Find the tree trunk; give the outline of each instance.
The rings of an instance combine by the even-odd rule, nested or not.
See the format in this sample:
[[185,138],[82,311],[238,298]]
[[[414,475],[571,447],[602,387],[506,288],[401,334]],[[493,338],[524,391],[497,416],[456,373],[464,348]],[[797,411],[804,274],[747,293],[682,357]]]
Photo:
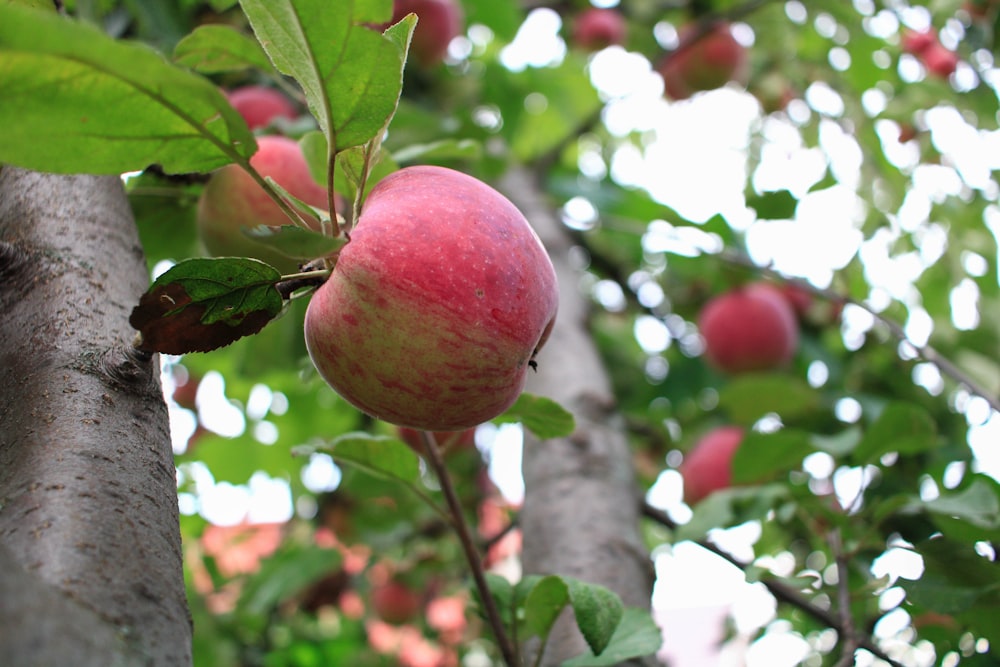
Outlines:
[[[520,517],[524,539],[523,564],[525,574],[561,574],[606,586],[620,595],[627,606],[649,609],[655,573],[639,533],[639,498],[621,416],[617,413],[609,378],[587,328],[587,300],[578,288],[580,275],[569,262],[570,238],[541,194],[542,190],[527,171],[512,166],[500,186],[533,224],[552,258],[560,286],[560,309],[551,336],[538,357],[538,373],[529,378],[528,391],[552,398],[574,414],[577,430],[569,437],[541,442],[526,432],[523,459],[525,498]],[[547,644],[542,665],[554,665],[587,651],[587,646],[569,613],[558,621]],[[527,654],[538,650],[528,646]],[[533,655],[524,662],[532,665]]]
[[138,353],[129,345],[134,333],[126,318],[148,284],[148,271],[122,184],[117,177],[47,175],[0,166],[0,356],[0,601],[0,662],[9,667],[48,665],[100,666],[117,665],[190,665],[191,626],[183,581],[175,472],[157,357]]

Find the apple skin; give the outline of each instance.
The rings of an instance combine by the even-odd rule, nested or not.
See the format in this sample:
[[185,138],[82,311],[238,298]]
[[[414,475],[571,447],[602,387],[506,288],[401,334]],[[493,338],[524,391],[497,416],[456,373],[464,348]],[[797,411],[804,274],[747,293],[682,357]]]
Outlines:
[[931,30],[919,31],[907,30],[903,32],[901,39],[901,46],[904,52],[916,55],[921,54],[938,41],[935,31]]
[[[228,256],[251,257],[265,261],[284,273],[297,271],[298,262],[263,244],[255,241],[242,233],[242,227],[252,228],[261,225],[275,226],[294,224],[243,168],[231,163],[213,173],[200,196],[196,214],[199,235],[208,253],[213,256]],[[313,180],[298,143],[291,139],[278,136],[262,136],[257,138],[258,150],[250,159],[250,164],[263,176],[269,176],[296,197],[315,207],[324,209],[328,206],[326,189]]]
[[732,460],[734,455],[744,438],[744,429],[734,426],[724,426],[713,429],[702,436],[685,456],[679,470],[683,476],[684,494],[684,501],[692,506],[715,491],[728,488],[732,485]]
[[958,66],[959,58],[955,53],[939,43],[936,42],[919,54],[924,65],[931,74],[941,78],[946,79],[954,73]]
[[279,117],[294,120],[297,116],[296,109],[290,101],[281,93],[275,89],[256,85],[251,85],[234,89],[226,93],[229,103],[244,119],[251,130],[269,126],[274,119]]
[[413,34],[409,53],[421,67],[428,68],[438,65],[444,60],[450,42],[463,31],[464,14],[461,7],[456,0],[394,0],[393,25],[410,13],[417,14],[418,22]]
[[611,45],[619,45],[624,43],[627,35],[627,27],[624,19],[618,11],[611,9],[589,7],[581,12],[573,22],[572,43],[579,48],[592,51],[601,49]]
[[371,599],[372,606],[377,616],[386,622],[396,625],[402,625],[414,619],[421,609],[421,603],[420,596],[404,583],[396,580],[391,580],[373,589]]
[[513,403],[523,388],[530,362],[551,331],[559,300],[554,268],[538,237],[518,209],[500,193],[473,177],[442,167],[413,165],[388,175],[374,187],[328,281],[312,297],[305,316],[306,347],[321,376],[346,400],[369,415],[397,425],[431,431],[454,431],[472,428],[499,415]]
[[677,49],[669,53],[657,64],[656,68],[664,80],[666,94],[676,100],[686,99],[698,92],[719,88],[732,81],[746,85],[749,71],[746,49],[733,36],[728,23],[718,22],[707,28],[704,33],[698,36],[698,25],[687,25],[679,33],[680,44]]
[[730,374],[773,369],[788,364],[797,350],[799,335],[795,312],[778,289],[768,283],[753,283],[713,298],[704,307],[698,316],[698,325],[705,342],[705,356],[709,364],[718,370]]
[[[471,428],[461,431],[442,431],[432,433],[440,449],[448,453],[475,446],[475,428]],[[418,454],[423,456],[424,450],[424,444],[420,430],[404,427],[398,427],[397,431],[401,440]]]

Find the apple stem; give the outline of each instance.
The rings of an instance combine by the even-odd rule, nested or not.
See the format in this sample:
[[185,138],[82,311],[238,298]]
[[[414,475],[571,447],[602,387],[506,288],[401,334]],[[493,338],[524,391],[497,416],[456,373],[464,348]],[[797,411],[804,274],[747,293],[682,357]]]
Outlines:
[[426,431],[420,431],[426,457],[437,477],[452,517],[452,522],[471,570],[485,612],[504,660],[508,667],[519,667],[520,659],[514,646],[508,637],[498,610],[487,583],[483,563],[475,546],[460,503],[443,460],[434,434]]

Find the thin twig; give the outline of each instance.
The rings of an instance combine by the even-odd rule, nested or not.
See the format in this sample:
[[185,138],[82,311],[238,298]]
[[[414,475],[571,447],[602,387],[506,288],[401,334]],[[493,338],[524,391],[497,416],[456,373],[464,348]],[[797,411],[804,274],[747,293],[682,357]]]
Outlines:
[[516,649],[509,639],[485,577],[485,570],[480,556],[475,546],[461,506],[433,433],[420,431],[426,459],[434,470],[451,513],[453,524],[469,565],[488,620],[492,628],[501,653],[508,667],[520,667],[520,659]]
[[837,584],[838,613],[839,621],[838,633],[842,648],[840,660],[836,663],[835,667],[850,667],[855,664],[855,654],[858,647],[858,634],[850,608],[850,591],[848,581],[849,576],[847,559],[844,553],[842,536],[839,528],[834,528],[829,532],[828,541],[835,560],[838,579]]

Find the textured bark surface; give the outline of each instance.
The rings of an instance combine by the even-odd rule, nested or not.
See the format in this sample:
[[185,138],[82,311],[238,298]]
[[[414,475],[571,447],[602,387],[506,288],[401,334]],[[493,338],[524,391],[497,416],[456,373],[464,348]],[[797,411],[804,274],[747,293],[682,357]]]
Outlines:
[[[538,373],[530,376],[527,391],[553,398],[574,414],[577,429],[570,437],[540,442],[529,433],[525,434],[523,465],[525,500],[520,516],[524,538],[523,563],[526,574],[562,574],[606,586],[620,595],[627,606],[649,608],[654,572],[639,532],[638,495],[622,417],[617,413],[608,375],[587,328],[588,301],[579,289],[580,273],[569,263],[571,240],[528,172],[512,168],[500,186],[529,219],[551,255],[560,285],[560,309],[552,335],[538,356]],[[543,665],[554,665],[586,651],[587,645],[569,616],[562,617],[554,630],[546,648]]]
[[148,284],[148,273],[121,180],[114,177],[45,175],[4,166],[0,172],[0,415],[0,654],[4,665],[190,665],[191,625],[184,592],[175,478],[166,407],[160,386],[157,359],[133,352],[128,314]]

